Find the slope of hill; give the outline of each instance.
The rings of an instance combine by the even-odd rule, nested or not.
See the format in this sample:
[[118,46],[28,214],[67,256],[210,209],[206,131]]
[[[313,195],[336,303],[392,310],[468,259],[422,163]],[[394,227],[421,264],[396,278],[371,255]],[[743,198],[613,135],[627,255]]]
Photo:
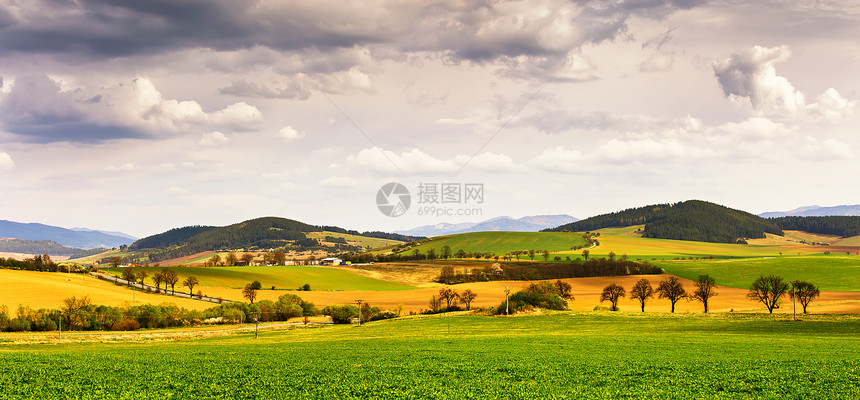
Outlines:
[[42,240],[38,241],[9,238],[0,238],[0,252],[4,252],[28,254],[48,254],[52,256],[71,256],[80,252],[80,249],[63,246],[53,241]]
[[611,227],[619,227],[644,224],[642,237],[654,238],[723,243],[733,243],[744,238],[764,238],[766,233],[782,235],[782,231],[772,223],[762,218],[746,212],[699,200],[690,200],[673,204],[660,204],[625,210],[613,213],[600,215],[547,230],[545,231],[588,231]]
[[804,216],[808,217],[815,216],[860,216],[860,205],[845,205],[825,207],[815,205],[811,206],[800,207],[793,210],[778,212],[765,212],[758,215],[764,218],[772,218],[790,216]]
[[5,237],[29,240],[49,240],[64,246],[79,248],[98,248],[105,247],[110,248],[130,244],[133,240],[126,237],[111,235],[95,231],[79,231],[53,226],[36,223],[21,223],[4,220],[0,220],[0,237]]
[[414,236],[425,236],[429,237],[461,233],[495,231],[507,231],[534,232],[572,222],[578,221],[578,219],[569,215],[562,214],[560,215],[544,215],[528,216],[517,219],[506,216],[498,217],[475,223],[470,222],[454,224],[446,223],[442,223],[431,225],[427,225],[403,231],[397,231],[397,233]]
[[831,235],[835,235],[843,237],[848,237],[860,235],[860,216],[831,216],[811,217],[786,216],[768,219],[781,229],[803,231],[811,233]]
[[132,250],[158,248],[162,248],[184,244],[193,237],[199,234],[217,228],[213,226],[186,226],[188,227],[175,228],[159,234],[153,235],[137,240],[128,247]]

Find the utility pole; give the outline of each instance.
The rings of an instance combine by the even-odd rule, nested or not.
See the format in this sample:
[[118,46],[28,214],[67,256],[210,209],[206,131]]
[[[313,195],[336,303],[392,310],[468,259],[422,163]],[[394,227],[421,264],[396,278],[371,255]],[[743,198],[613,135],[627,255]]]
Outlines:
[[506,315],[509,315],[509,294],[510,290],[509,289],[509,285],[505,285],[506,303]]
[[259,313],[254,317],[255,327],[255,339],[259,338],[258,337],[258,325]]
[[359,325],[360,327],[362,323],[361,314],[361,305],[363,301],[364,300],[360,299],[355,301],[358,303],[358,317]]
[[793,302],[793,320],[796,321],[796,295],[795,282],[791,282],[791,295]]

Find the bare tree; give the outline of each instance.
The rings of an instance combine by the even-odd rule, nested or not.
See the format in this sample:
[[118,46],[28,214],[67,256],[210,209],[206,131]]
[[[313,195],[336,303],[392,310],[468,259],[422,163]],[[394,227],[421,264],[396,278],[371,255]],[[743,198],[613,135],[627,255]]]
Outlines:
[[548,250],[543,250],[542,253],[543,259],[544,257],[545,262],[548,261],[549,255],[550,254]]
[[[160,293],[160,286],[163,281],[164,283],[164,277],[162,272],[156,272],[153,276],[153,280],[155,284],[156,289],[156,293]],[[166,286],[165,289],[166,291]]]
[[432,312],[437,313],[440,311],[441,307],[441,299],[439,299],[436,295],[432,295],[430,300],[429,303],[430,308]]
[[788,283],[783,281],[782,277],[774,275],[761,276],[754,281],[746,297],[751,300],[763,303],[771,314],[773,309],[778,307],[782,298],[788,290]]
[[250,266],[252,262],[254,257],[252,254],[248,253],[244,253],[241,257],[241,260],[246,263]]
[[584,249],[582,252],[582,256],[584,257],[585,261],[587,261],[589,257],[590,253],[591,252],[587,249]]
[[636,299],[640,302],[641,307],[641,311],[644,312],[645,304],[648,298],[653,298],[654,290],[650,283],[647,279],[643,278],[636,282],[636,283],[631,290],[630,297]]
[[560,297],[566,300],[573,300],[574,298],[572,294],[572,288],[571,284],[561,280],[557,280],[554,284]]
[[469,289],[465,289],[462,293],[459,294],[460,301],[461,300],[465,303],[467,311],[468,310],[470,310],[470,304],[477,296],[478,295]]
[[140,271],[137,275],[136,277],[138,281],[141,285],[145,285],[145,280],[148,276],[148,273],[145,271]]
[[115,256],[110,258],[109,262],[112,268],[113,267],[117,267],[122,264],[123,259],[119,256]]
[[701,302],[704,307],[704,312],[707,313],[708,309],[709,299],[719,294],[715,290],[716,285],[714,280],[715,279],[706,274],[704,274],[699,276],[694,284],[695,288],[694,292],[689,297],[689,299]]
[[807,307],[812,300],[820,295],[820,289],[811,283],[803,281],[794,281],[792,284],[792,290],[790,293],[791,299],[797,299],[802,305],[804,314],[807,314]]
[[676,303],[687,295],[686,291],[683,286],[679,278],[671,276],[659,282],[656,292],[657,292],[659,298],[665,298],[671,301],[671,312],[674,313]]
[[440,289],[439,294],[439,299],[445,300],[446,304],[446,309],[451,309],[452,302],[456,302],[458,295],[456,291],[447,287]]
[[165,292],[168,284],[171,286],[171,293],[175,295],[175,284],[178,283],[179,279],[178,275],[175,271],[170,269],[164,268],[161,273],[163,279],[165,283]]
[[194,276],[193,275],[186,278],[183,282],[184,286],[189,288],[189,293],[193,298],[193,288],[197,285],[199,284],[199,280]]
[[619,298],[624,297],[627,291],[621,286],[613,283],[605,287],[601,295],[600,302],[609,300],[612,304],[612,311],[618,311],[617,304]]

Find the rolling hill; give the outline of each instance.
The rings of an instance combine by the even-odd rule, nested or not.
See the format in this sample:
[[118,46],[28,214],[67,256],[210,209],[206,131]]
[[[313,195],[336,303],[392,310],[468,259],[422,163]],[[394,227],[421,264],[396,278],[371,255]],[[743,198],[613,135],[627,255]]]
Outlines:
[[516,219],[506,216],[498,217],[479,222],[470,222],[453,224],[449,223],[440,223],[432,225],[427,225],[403,231],[398,231],[398,233],[414,236],[425,236],[429,237],[455,234],[462,233],[492,231],[505,231],[534,232],[572,222],[578,221],[578,219],[569,215],[563,214],[559,215],[542,215],[528,216]]
[[681,203],[651,205],[592,217],[546,230],[551,232],[570,231],[590,231],[611,227],[620,227],[644,224],[642,237],[720,243],[734,243],[747,238],[764,238],[766,233],[782,235],[783,231],[769,221],[755,215],[743,211],[732,209],[713,203],[697,200],[689,200]]
[[80,253],[81,249],[74,248],[63,246],[53,241],[41,240],[38,241],[7,238],[0,238],[0,252],[4,252],[28,254],[48,254],[52,256],[71,256]]
[[75,230],[36,223],[21,223],[5,220],[0,220],[0,237],[13,238],[27,240],[47,240],[52,241],[64,246],[70,247],[87,249],[96,248],[110,248],[130,244],[134,240],[124,236],[119,236],[96,231],[91,231]]
[[860,205],[846,205],[823,207],[814,205],[810,206],[800,207],[793,210],[772,212],[765,212],[758,215],[764,218],[770,218],[790,216],[812,217],[813,216],[860,216]]

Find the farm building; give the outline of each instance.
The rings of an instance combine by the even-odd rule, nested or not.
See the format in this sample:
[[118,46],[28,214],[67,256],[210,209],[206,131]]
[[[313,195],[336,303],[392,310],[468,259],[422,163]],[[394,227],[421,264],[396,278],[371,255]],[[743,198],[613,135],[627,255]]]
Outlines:
[[334,266],[341,265],[344,261],[338,258],[325,258],[321,260],[320,261],[320,265],[329,265]]

